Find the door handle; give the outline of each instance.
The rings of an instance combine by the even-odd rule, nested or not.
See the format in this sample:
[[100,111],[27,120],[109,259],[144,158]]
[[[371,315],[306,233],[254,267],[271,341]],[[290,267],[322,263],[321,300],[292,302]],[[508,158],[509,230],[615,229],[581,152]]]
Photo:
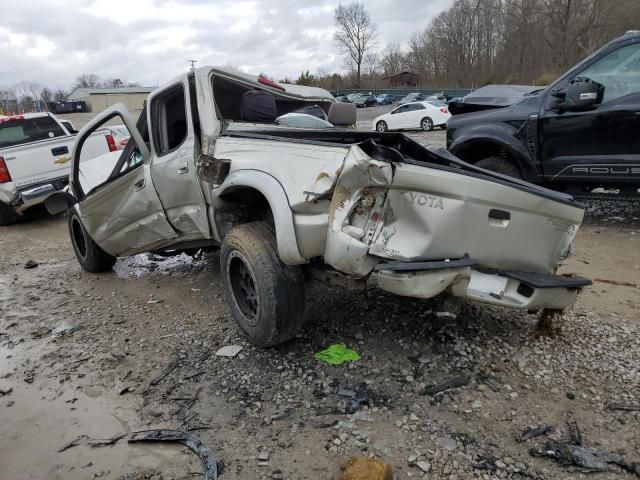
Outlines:
[[144,178],[134,183],[135,190],[138,191],[144,188],[146,183]]
[[69,153],[68,147],[67,146],[63,146],[61,147],[53,148],[52,147],[51,152],[53,156],[57,156],[67,154]]
[[178,173],[181,174],[187,173],[189,170],[188,164],[186,163],[187,162],[183,163],[178,166]]

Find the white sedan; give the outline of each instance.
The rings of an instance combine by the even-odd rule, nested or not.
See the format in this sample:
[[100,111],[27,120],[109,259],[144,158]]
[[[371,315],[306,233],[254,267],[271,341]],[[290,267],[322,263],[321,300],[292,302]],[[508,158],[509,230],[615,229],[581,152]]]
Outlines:
[[420,102],[413,102],[401,105],[387,113],[376,118],[373,122],[373,129],[382,132],[390,130],[413,129],[421,129],[425,131],[430,131],[436,126],[446,127],[446,123],[451,116],[446,106],[436,106],[426,101]]

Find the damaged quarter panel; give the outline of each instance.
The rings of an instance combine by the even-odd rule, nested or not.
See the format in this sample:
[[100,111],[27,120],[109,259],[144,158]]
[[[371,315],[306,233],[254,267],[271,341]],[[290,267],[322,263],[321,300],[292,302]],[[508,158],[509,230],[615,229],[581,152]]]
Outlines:
[[[349,147],[316,145],[264,139],[235,138],[231,136],[222,136],[215,141],[214,157],[231,160],[229,175],[222,185],[214,189],[212,196],[222,198],[236,188],[245,186],[246,182],[239,181],[239,173],[245,178],[267,175],[272,178],[271,182],[255,181],[250,186],[259,190],[267,198],[283,198],[287,200],[275,204],[269,203],[274,216],[280,256],[286,264],[303,263],[310,258],[323,255],[327,233],[327,219],[332,193],[349,151]],[[297,244],[300,254],[303,258],[294,259],[290,253],[282,250],[283,243],[280,236],[283,231],[295,232],[294,238],[287,239],[287,243]],[[293,228],[281,228],[277,221],[293,222]],[[279,189],[279,192],[263,191],[267,188]]]
[[576,234],[584,213],[581,208],[561,203],[506,186],[475,177],[414,165],[397,163],[393,183],[387,195],[388,204],[383,226],[371,245],[370,253],[379,257],[407,261],[460,258],[467,255],[481,265],[493,268],[542,273],[553,272]]
[[367,275],[380,260],[369,255],[369,244],[381,227],[387,190],[393,179],[392,165],[387,162],[373,160],[358,147],[354,145],[349,152],[333,193],[328,220],[329,227],[324,256],[325,262],[342,272],[362,276]]

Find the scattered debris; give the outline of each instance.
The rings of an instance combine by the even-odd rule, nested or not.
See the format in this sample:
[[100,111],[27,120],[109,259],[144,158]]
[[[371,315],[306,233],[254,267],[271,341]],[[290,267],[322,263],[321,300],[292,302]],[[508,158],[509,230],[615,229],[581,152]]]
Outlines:
[[68,321],[62,321],[55,326],[51,331],[52,337],[57,337],[65,335],[74,331],[79,327],[71,325]]
[[417,467],[424,472],[427,473],[431,470],[431,463],[428,461],[424,460],[422,461],[418,461],[416,464]]
[[608,403],[606,406],[607,410],[611,410],[613,411],[617,410],[626,411],[640,411],[640,404],[628,404],[612,403]]
[[525,429],[516,439],[519,442],[523,442],[536,437],[547,434],[548,432],[552,430],[552,427],[544,424],[538,426]]
[[179,443],[187,447],[200,457],[204,471],[204,480],[216,480],[218,475],[218,467],[215,460],[213,459],[207,446],[198,438],[188,433],[175,430],[162,429],[160,430],[151,430],[135,432],[128,438],[128,442],[155,442],[162,441]]
[[172,362],[168,364],[166,368],[157,376],[151,380],[150,384],[154,386],[156,385],[172,372],[179,365],[179,361],[172,361]]
[[578,446],[582,445],[582,436],[578,425],[576,421],[569,421],[567,423],[569,431],[570,441],[573,445],[578,445]]
[[345,471],[339,480],[393,480],[393,474],[390,466],[379,459],[363,457],[353,457],[340,467]]
[[114,444],[125,437],[127,433],[121,433],[113,436],[113,437],[106,439],[90,439],[88,443],[92,447],[99,447],[106,446]]
[[469,384],[470,378],[467,376],[461,375],[463,376],[458,376],[439,384],[426,386],[422,392],[423,395],[428,395],[432,396],[444,391],[454,388],[460,388]]
[[60,453],[66,451],[66,450],[71,448],[85,443],[89,440],[89,436],[82,434],[84,435],[80,435],[76,438],[70,442],[59,448],[57,452]]
[[370,397],[366,384],[363,383],[355,390],[338,386],[335,392],[338,396],[346,397],[349,398],[346,408],[346,413],[350,414],[354,413],[360,409],[365,405],[369,405]]
[[225,357],[235,357],[243,348],[242,346],[238,345],[226,345],[228,346],[221,347],[215,354],[216,356]]
[[260,450],[257,457],[258,461],[263,462],[268,462],[270,457],[270,452],[267,450],[263,450]]
[[554,459],[564,466],[574,465],[583,469],[588,472],[596,472],[609,470],[611,464],[617,465],[625,470],[640,476],[640,463],[626,463],[624,459],[621,455],[593,447],[589,447],[574,445],[567,443],[549,441],[544,444],[542,449],[531,448],[529,452],[531,456],[549,457]]
[[340,365],[345,362],[350,361],[356,361],[360,360],[360,356],[356,351],[349,348],[342,344],[334,344],[323,350],[314,354],[314,358],[316,359],[332,365]]
[[24,268],[27,269],[32,269],[38,267],[39,263],[31,259],[24,264]]
[[0,387],[0,397],[10,394],[13,390],[13,388],[11,387],[6,387],[8,388],[2,387]]
[[623,286],[635,288],[638,288],[638,284],[630,282],[622,281],[618,281],[606,279],[596,278],[595,277],[594,281],[597,282],[609,284],[617,286]]
[[440,447],[441,448],[451,451],[455,450],[457,447],[457,442],[454,438],[448,437],[440,437],[435,440],[436,445]]
[[123,395],[127,393],[131,393],[135,391],[135,387],[133,386],[128,386],[120,390],[119,395]]

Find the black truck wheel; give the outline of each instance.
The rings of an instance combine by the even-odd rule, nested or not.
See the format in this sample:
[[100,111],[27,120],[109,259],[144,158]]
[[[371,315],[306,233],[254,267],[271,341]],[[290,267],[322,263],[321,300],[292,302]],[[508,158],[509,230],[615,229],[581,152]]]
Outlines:
[[500,157],[492,156],[483,159],[475,163],[475,166],[488,170],[522,180],[522,176],[518,167],[511,162]]
[[235,227],[225,237],[222,243],[220,257],[221,271],[227,300],[233,316],[247,338],[253,343],[262,347],[270,347],[284,342],[294,337],[302,327],[304,320],[305,298],[304,282],[301,267],[286,266],[279,258],[274,228],[263,222],[252,222]]
[[17,221],[17,216],[13,208],[1,202],[0,203],[0,226],[4,226],[13,224]]
[[77,260],[85,271],[92,273],[106,272],[112,269],[116,261],[116,257],[111,256],[99,247],[88,234],[83,226],[76,212],[70,211],[68,218],[69,233]]

